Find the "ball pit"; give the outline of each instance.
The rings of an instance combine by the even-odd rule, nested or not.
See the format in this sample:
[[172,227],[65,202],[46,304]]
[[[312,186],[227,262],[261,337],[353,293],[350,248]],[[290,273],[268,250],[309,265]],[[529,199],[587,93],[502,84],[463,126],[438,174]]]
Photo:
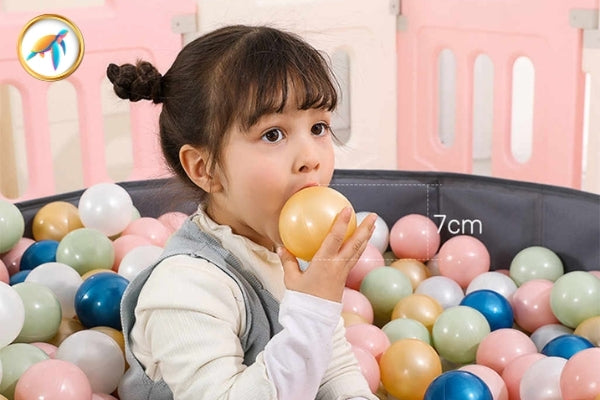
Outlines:
[[[572,190],[518,182],[451,174],[386,171],[336,171],[331,187],[346,195],[360,218],[362,211],[378,213],[378,237],[370,245],[348,279],[347,288],[355,296],[345,304],[344,318],[358,363],[372,390],[381,398],[444,399],[439,390],[464,386],[462,378],[481,399],[504,399],[505,390],[497,377],[501,378],[511,399],[537,399],[535,392],[543,388],[550,393],[562,393],[564,399],[600,399],[598,368],[589,368],[590,363],[597,363],[600,340],[600,313],[593,302],[600,279],[587,271],[600,269],[600,255],[597,246],[600,228],[592,223],[600,217],[599,196]],[[162,189],[167,182],[158,180],[122,183],[134,205],[120,214],[123,220],[131,219],[125,227],[104,232],[98,243],[110,243],[114,253],[99,265],[70,266],[81,276],[81,282],[62,276],[63,284],[25,274],[18,276],[22,254],[37,241],[49,239],[60,242],[70,233],[79,229],[90,230],[94,227],[77,225],[77,215],[68,214],[73,227],[65,228],[65,218],[44,216],[45,226],[34,227],[35,214],[46,204],[61,202],[78,205],[82,191],[16,204],[25,222],[21,233],[17,214],[10,240],[12,245],[0,252],[0,257],[11,280],[48,285],[55,293],[62,317],[52,338],[24,343],[16,343],[26,318],[22,299],[13,287],[0,281],[0,326],[11,328],[0,333],[0,399],[14,400],[18,380],[31,367],[46,360],[59,360],[75,365],[85,373],[95,400],[118,399],[115,387],[127,366],[123,357],[122,332],[104,322],[82,324],[82,318],[65,306],[75,287],[80,288],[86,280],[108,273],[117,277],[120,263],[128,252],[143,245],[161,246],[168,237],[196,207],[194,203],[176,202],[171,193]],[[468,328],[459,334],[465,342],[462,354],[456,354],[456,344],[447,344],[453,351],[444,348],[444,332],[433,334],[413,315],[403,312],[392,319],[394,307],[402,300],[416,294],[432,297],[449,315],[470,307],[459,319]],[[485,333],[484,314],[461,302],[469,294],[479,290],[488,290],[498,293],[508,301],[514,313],[514,326]],[[489,267],[484,261],[466,274],[439,260],[447,256],[437,253],[445,243],[458,236],[472,237],[482,244],[489,256]],[[377,290],[365,290],[369,296],[359,290],[368,273],[387,267],[403,274],[403,292],[393,301],[385,302],[385,312],[378,312]],[[384,237],[385,230],[406,215],[417,215],[429,228],[413,234],[414,243],[427,243],[420,254],[401,253],[402,260],[392,251],[399,238]],[[542,355],[541,348],[565,333],[586,338],[594,347],[582,349],[567,358]],[[537,320],[539,312],[523,313],[524,303],[530,301],[527,283],[536,279],[546,279],[552,283],[553,295],[535,297],[538,307],[547,307],[555,319]],[[540,262],[535,271],[519,265],[518,252],[534,246],[543,247],[559,258],[562,269],[557,275],[558,264]],[[455,221],[480,220],[483,232],[450,232],[434,214]],[[102,356],[111,360],[111,367],[107,370],[97,354],[89,354],[92,347],[102,348]],[[401,372],[413,378],[401,385],[390,383]],[[441,315],[434,319],[442,331],[453,328]],[[585,286],[592,294],[591,300],[572,288]],[[52,238],[32,232],[42,230],[61,232]],[[132,278],[138,268],[129,263],[128,274]],[[588,306],[578,309],[572,304],[583,301]],[[137,226],[127,229],[131,222],[144,218]],[[42,264],[31,270],[43,272]],[[34,390],[44,390],[40,382]],[[55,261],[68,265],[62,258]],[[405,261],[412,258],[419,263]]]

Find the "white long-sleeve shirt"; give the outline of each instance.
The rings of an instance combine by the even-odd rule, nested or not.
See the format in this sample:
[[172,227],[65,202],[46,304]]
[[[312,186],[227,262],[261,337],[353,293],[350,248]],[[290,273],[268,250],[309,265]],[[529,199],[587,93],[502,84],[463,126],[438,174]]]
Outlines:
[[131,332],[132,350],[153,380],[164,379],[173,392],[175,400],[191,400],[216,399],[305,400],[378,399],[369,390],[345,336],[343,321],[340,317],[342,305],[303,293],[286,290],[283,283],[283,270],[278,256],[244,237],[232,233],[229,227],[216,224],[200,209],[194,220],[203,230],[212,234],[247,267],[280,302],[279,320],[284,329],[273,337],[251,366],[243,365],[244,356],[239,337],[246,324],[242,294],[236,283],[219,268],[205,260],[184,256],[175,256],[167,259],[157,266],[141,291],[135,312],[136,322]]

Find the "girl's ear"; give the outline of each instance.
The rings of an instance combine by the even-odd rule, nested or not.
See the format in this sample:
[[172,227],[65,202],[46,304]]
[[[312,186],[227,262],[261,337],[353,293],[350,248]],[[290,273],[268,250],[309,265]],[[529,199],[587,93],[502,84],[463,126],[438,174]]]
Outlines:
[[221,190],[222,186],[218,179],[211,175],[209,161],[209,154],[206,149],[193,147],[193,146],[187,144],[182,146],[179,153],[179,157],[181,164],[189,178],[199,187],[208,193],[214,193]]

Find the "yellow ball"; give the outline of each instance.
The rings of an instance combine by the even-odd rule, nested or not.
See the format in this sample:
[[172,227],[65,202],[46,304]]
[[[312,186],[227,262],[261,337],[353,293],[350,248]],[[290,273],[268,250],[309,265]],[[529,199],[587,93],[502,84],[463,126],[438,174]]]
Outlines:
[[[318,250],[329,232],[338,213],[347,206],[352,206],[348,199],[335,190],[328,187],[314,186],[300,190],[290,197],[282,209],[279,220],[279,232],[284,246],[295,256],[306,261],[310,261]],[[345,235],[345,239],[352,235],[356,227],[356,217],[354,210]]]
[[52,344],[58,347],[67,337],[74,333],[85,329],[79,320],[74,318],[62,318],[57,334],[51,339],[46,342]]
[[89,329],[92,330],[97,331],[105,334],[112,338],[119,346],[125,356],[125,346],[124,337],[122,332],[116,329],[106,326],[96,326]]
[[383,354],[379,362],[381,373],[381,380],[383,385],[389,394],[403,400],[422,400],[428,387],[433,380],[442,373],[442,369],[440,357],[432,346],[418,339],[400,339],[392,344]]
[[596,346],[600,347],[600,315],[593,317],[589,318],[581,322],[576,328],[573,333],[577,335],[581,336],[587,339],[591,342]]
[[361,324],[368,324],[369,322],[363,317],[355,313],[347,312],[342,312],[341,315],[344,321],[344,326],[347,327],[352,325]]
[[399,259],[391,263],[390,266],[397,269],[406,274],[409,279],[414,290],[421,282],[429,277],[429,273],[427,268],[425,264],[415,259],[408,259]]
[[88,278],[94,275],[100,273],[104,273],[106,272],[111,273],[115,273],[116,275],[116,272],[111,269],[103,268],[97,268],[89,271],[88,271],[81,276],[84,281]]
[[51,240],[60,241],[65,235],[74,230],[83,227],[77,207],[70,203],[62,201],[54,201],[45,205],[37,211],[32,222],[32,232],[34,239],[38,241],[43,240]]
[[431,297],[423,294],[411,294],[399,300],[394,307],[391,318],[393,319],[402,318],[409,318],[421,322],[431,333],[434,323],[438,317],[444,310],[438,301]]

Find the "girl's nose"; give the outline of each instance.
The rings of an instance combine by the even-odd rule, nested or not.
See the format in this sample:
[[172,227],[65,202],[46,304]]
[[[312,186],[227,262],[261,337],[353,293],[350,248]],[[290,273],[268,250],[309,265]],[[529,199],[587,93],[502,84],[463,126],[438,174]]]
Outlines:
[[303,173],[312,171],[318,169],[320,165],[320,161],[318,145],[313,140],[309,140],[303,141],[303,145],[299,146],[295,170]]
[[307,172],[311,171],[316,170],[318,169],[320,164],[317,159],[311,159],[307,161],[299,168],[299,172]]

